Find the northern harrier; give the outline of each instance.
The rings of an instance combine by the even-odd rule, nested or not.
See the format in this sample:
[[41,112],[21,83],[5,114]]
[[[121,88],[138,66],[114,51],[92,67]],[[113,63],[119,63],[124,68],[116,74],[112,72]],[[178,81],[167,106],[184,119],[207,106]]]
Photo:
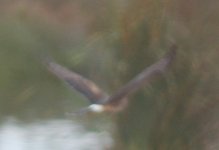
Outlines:
[[177,45],[172,45],[169,52],[162,58],[161,59],[150,66],[146,68],[134,78],[110,96],[108,95],[99,88],[96,84],[82,76],[58,64],[53,61],[46,61],[46,65],[49,71],[56,75],[59,78],[67,83],[73,88],[85,96],[91,103],[92,104],[81,110],[80,112],[99,112],[97,113],[104,112],[116,112],[120,111],[124,109],[127,103],[127,97],[135,92],[140,88],[148,83],[153,78],[160,74],[164,73],[166,71],[173,60],[175,56],[177,47],[175,46]]

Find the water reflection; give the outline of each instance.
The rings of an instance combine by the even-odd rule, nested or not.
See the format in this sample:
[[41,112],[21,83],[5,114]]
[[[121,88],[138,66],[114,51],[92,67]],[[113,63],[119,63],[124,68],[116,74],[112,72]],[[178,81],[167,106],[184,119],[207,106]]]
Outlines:
[[59,120],[39,121],[31,123],[22,123],[17,120],[11,118],[6,121],[0,126],[0,149],[3,150],[60,150],[64,150],[62,149],[69,150],[102,150],[107,148],[112,144],[112,140],[107,132],[103,132],[99,133],[94,131],[89,131],[73,121],[69,120]]

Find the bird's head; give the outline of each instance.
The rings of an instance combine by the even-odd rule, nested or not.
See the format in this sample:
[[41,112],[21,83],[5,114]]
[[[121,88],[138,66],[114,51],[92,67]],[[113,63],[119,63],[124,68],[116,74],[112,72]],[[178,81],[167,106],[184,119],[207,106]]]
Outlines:
[[105,111],[103,110],[105,110],[103,105],[97,104],[90,104],[92,105],[88,106],[88,110],[92,111],[90,112],[101,113]]
[[96,113],[101,113],[105,111],[105,109],[103,105],[97,104],[92,104],[87,107],[83,108],[78,111],[71,113],[66,113],[66,115],[71,116],[71,115],[75,115],[77,116],[80,115],[78,116],[83,115],[87,115],[91,113],[91,114]]

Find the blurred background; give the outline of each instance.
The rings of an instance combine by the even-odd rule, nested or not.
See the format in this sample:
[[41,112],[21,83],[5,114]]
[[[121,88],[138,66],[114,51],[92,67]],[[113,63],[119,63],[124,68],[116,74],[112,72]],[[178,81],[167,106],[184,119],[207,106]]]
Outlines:
[[[219,104],[219,61],[218,56],[219,44],[219,0],[163,0],[63,0],[0,0],[0,150],[103,150],[107,149],[115,150],[219,150],[219,122],[218,118]],[[140,90],[130,98],[130,105],[126,110],[119,114],[112,116],[108,114],[85,117],[66,117],[65,113],[77,110],[88,104],[81,95],[70,89],[62,82],[46,70],[40,61],[40,57],[46,55],[53,57],[56,61],[94,81],[109,93],[111,93],[127,82],[143,69],[156,61],[166,53],[172,42],[176,43],[179,47],[176,59],[169,71],[157,80]]]

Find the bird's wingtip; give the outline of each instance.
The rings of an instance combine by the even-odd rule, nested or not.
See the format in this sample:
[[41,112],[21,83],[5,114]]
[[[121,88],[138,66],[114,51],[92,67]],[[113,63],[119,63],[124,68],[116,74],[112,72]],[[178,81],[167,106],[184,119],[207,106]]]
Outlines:
[[53,62],[54,62],[53,58],[51,56],[47,55],[41,55],[40,58],[42,64],[46,66],[48,66]]
[[169,51],[165,56],[164,58],[169,60],[168,61],[168,62],[172,62],[175,58],[177,53],[178,46],[174,43],[170,46]]

